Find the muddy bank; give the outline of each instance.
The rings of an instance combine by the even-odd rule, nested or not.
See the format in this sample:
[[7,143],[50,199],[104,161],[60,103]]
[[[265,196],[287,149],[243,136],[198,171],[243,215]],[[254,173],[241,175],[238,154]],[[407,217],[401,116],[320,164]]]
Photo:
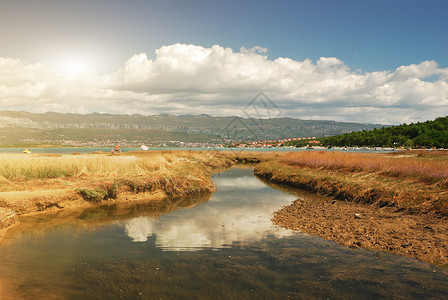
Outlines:
[[148,178],[141,177],[121,179],[72,182],[70,188],[62,188],[56,185],[50,186],[46,189],[0,192],[0,244],[12,225],[17,224],[22,216],[39,213],[51,213],[63,211],[68,211],[110,204],[146,202],[163,201],[187,196],[209,194],[216,190],[210,176],[177,175],[179,176],[155,176]]
[[325,238],[353,248],[364,248],[379,251],[378,256],[381,257],[381,251],[386,251],[410,257],[415,257],[423,261],[444,267],[448,267],[448,218],[432,214],[411,214],[407,211],[398,209],[394,207],[381,207],[338,200],[322,196],[300,198],[290,205],[275,213],[273,220],[274,224]]
[[168,178],[165,177],[160,180],[154,178],[141,178],[121,180],[106,181],[100,183],[91,183],[81,182],[75,185],[83,187],[72,188],[42,189],[43,190],[22,191],[0,192],[0,228],[4,228],[14,223],[16,219],[14,216],[16,216],[45,211],[49,212],[66,208],[76,208],[112,202],[124,202],[145,199],[149,199],[147,200],[198,194],[214,192],[215,188],[210,178],[203,177],[199,178],[191,175]]
[[328,169],[289,165],[279,160],[273,160],[267,163],[261,163],[255,167],[255,175],[269,182],[304,189],[323,196],[299,199],[289,206],[278,211],[273,219],[275,224],[335,241],[353,248],[361,247],[378,251],[386,251],[419,259],[439,266],[448,267],[448,193],[443,178],[436,182],[429,182],[423,177],[396,176],[379,172],[368,172],[357,169]]
[[1,208],[0,206],[0,229],[5,228],[17,222],[17,216],[15,212],[11,209],[5,208]]
[[438,183],[430,184],[423,182],[417,178],[403,178],[392,176],[386,176],[373,172],[359,172],[357,171],[349,172],[342,170],[327,170],[319,168],[300,167],[292,166],[274,160],[267,163],[261,163],[255,167],[255,175],[271,182],[283,184],[311,191],[317,193],[333,197],[340,200],[346,200],[357,203],[362,203],[383,206],[392,206],[415,212],[424,213],[434,213],[448,217],[448,190],[445,186],[443,181]]
[[37,155],[32,156],[8,155],[7,159],[2,160],[0,170],[0,230],[8,227],[17,222],[19,216],[40,212],[52,212],[62,210],[92,206],[113,202],[124,202],[145,200],[149,201],[194,195],[214,192],[215,188],[210,175],[215,171],[229,166],[234,162],[225,156],[219,156],[211,152],[171,151],[153,152],[138,152],[120,156],[96,155],[47,155],[43,156]]
[[136,194],[128,193],[124,193],[115,199],[111,199],[95,203],[84,200],[76,191],[70,190],[58,190],[56,191],[49,190],[38,192],[34,197],[30,196],[30,192],[24,193],[17,198],[18,192],[13,194],[17,197],[10,198],[10,196],[6,197],[0,193],[0,202],[6,207],[0,207],[0,244],[2,244],[5,238],[12,236],[16,231],[17,227],[21,225],[20,219],[27,216],[40,215],[45,216],[54,217],[60,222],[68,222],[67,216],[71,216],[77,212],[90,208],[94,209],[103,205],[115,205],[119,204],[126,205],[130,205],[141,202],[159,202],[167,199],[166,194],[162,191],[149,192]]
[[168,198],[162,193],[156,193],[140,199],[135,198],[131,200],[110,201],[95,205],[89,205],[74,207],[70,209],[60,209],[51,211],[31,213],[20,216],[14,216],[18,221],[15,226],[11,226],[4,233],[3,240],[0,239],[0,245],[7,242],[10,238],[24,233],[44,231],[50,228],[69,225],[75,227],[80,231],[105,225],[118,220],[122,220],[144,216],[150,216],[155,217],[183,208],[190,208],[208,200],[210,197],[211,193],[206,193],[199,195],[179,197],[177,198]]

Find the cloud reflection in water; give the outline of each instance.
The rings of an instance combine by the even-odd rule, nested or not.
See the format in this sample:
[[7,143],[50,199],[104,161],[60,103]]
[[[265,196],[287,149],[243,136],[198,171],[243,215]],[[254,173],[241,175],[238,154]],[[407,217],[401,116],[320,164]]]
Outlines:
[[187,250],[192,251],[207,248],[219,248],[228,247],[234,243],[244,244],[262,239],[270,234],[279,237],[289,236],[294,234],[288,230],[274,227],[271,222],[272,215],[278,209],[294,200],[295,196],[274,189],[265,185],[252,175],[252,170],[244,169],[234,169],[218,174],[213,178],[218,191],[207,202],[189,209],[183,209],[164,215],[159,218],[147,217],[138,217],[124,222],[125,233],[135,242],[146,242],[149,237],[153,236],[158,247],[172,251],[182,251]]

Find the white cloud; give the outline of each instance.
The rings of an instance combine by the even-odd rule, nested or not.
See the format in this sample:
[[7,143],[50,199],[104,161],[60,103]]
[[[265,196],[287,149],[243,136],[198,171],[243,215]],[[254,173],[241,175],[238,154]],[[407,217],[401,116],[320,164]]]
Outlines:
[[260,91],[264,91],[282,111],[282,115],[305,119],[310,118],[365,122],[397,123],[429,119],[448,114],[448,68],[439,68],[436,62],[428,61],[381,72],[361,73],[352,70],[339,59],[332,57],[323,57],[314,63],[310,60],[298,61],[287,58],[268,59],[266,48],[256,47],[251,49],[241,48],[239,52],[216,45],[209,48],[193,45],[175,44],[157,49],[153,60],[144,53],[135,55],[125,62],[123,68],[105,76],[90,74],[62,74],[41,64],[29,64],[18,59],[0,58],[0,109],[21,109],[35,112],[52,111],[85,113],[89,112],[132,113],[152,114],[157,113],[191,114],[206,113],[214,115],[244,115],[242,110]]

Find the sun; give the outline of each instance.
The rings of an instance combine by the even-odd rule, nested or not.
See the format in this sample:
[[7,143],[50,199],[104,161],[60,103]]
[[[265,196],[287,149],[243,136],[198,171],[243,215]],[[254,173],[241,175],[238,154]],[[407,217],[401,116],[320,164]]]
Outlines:
[[78,76],[86,74],[90,72],[91,71],[91,67],[89,63],[86,60],[73,58],[68,58],[70,59],[65,59],[60,61],[58,65],[58,69],[64,74],[70,76]]

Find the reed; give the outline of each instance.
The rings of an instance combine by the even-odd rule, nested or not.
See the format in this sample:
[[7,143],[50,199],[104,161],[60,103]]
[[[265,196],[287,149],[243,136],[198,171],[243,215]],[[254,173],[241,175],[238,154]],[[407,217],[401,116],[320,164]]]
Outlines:
[[133,153],[126,155],[70,155],[52,156],[5,154],[0,157],[0,177],[9,180],[28,180],[39,179],[72,178],[84,179],[89,178],[108,178],[141,176],[150,174],[157,172],[168,171],[175,168],[179,171],[181,169],[195,163],[210,166],[224,166],[229,163],[223,159],[217,159],[208,153],[199,152],[177,151],[179,152]]
[[339,199],[372,204],[395,206],[415,211],[437,212],[443,215],[448,215],[448,192],[447,188],[448,176],[448,161],[446,157],[396,156],[380,154],[347,153],[339,152],[325,152],[297,152],[284,154],[279,157],[260,164],[255,167],[255,173],[259,176],[273,182],[282,183],[311,190],[323,194],[333,196]]
[[387,176],[402,177],[411,178],[432,183],[439,183],[446,186],[448,182],[448,157],[431,158],[407,156],[388,155],[380,154],[352,153],[330,152],[318,151],[320,152],[301,152],[289,153],[282,158],[280,162],[293,166],[297,166],[351,172],[377,173]]
[[32,191],[39,190],[48,190],[50,195],[52,190],[69,189],[76,190],[79,196],[90,202],[99,202],[105,200],[115,199],[120,195],[125,195],[130,192],[135,194],[145,192],[163,192],[167,195],[173,197],[214,191],[214,186],[209,176],[213,167],[228,164],[228,160],[216,158],[208,153],[185,151],[149,152],[116,155],[105,154],[61,155],[45,155],[35,154],[29,155],[7,154],[0,156],[0,192],[29,191],[29,198],[35,197]]

